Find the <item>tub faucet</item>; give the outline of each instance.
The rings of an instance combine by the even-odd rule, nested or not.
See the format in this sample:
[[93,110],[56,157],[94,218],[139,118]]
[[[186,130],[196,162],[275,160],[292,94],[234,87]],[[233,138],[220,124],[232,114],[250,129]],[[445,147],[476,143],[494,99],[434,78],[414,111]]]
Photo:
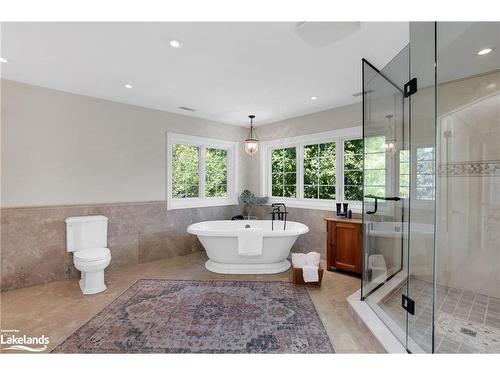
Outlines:
[[[272,218],[272,232],[274,229],[274,220],[279,220],[283,221],[284,225],[283,226],[283,230],[287,230],[286,229],[287,216],[288,212],[284,203],[273,203],[272,206],[272,210],[271,214]],[[283,208],[283,211],[280,209]]]

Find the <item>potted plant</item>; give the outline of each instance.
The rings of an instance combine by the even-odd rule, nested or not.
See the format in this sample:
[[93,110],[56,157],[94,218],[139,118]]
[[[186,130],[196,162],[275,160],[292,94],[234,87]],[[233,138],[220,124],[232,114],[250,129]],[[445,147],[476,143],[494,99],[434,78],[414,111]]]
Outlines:
[[256,197],[252,192],[248,190],[244,190],[241,194],[238,199],[240,205],[245,205],[247,212],[247,218],[249,221],[252,217],[251,215],[253,207],[261,207],[265,205],[268,201],[268,197]]

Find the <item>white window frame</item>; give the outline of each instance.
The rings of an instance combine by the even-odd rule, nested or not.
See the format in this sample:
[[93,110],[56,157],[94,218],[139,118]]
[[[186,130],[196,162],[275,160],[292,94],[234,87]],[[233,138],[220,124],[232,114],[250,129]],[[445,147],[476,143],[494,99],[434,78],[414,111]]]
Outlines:
[[[362,126],[356,126],[330,131],[267,141],[261,143],[260,169],[261,181],[260,194],[269,197],[269,203],[282,202],[291,207],[306,208],[325,210],[335,210],[335,203],[340,202],[349,202],[350,209],[354,212],[361,212],[362,206],[362,202],[347,201],[343,199],[344,184],[343,167],[343,144],[344,140],[362,138]],[[311,144],[326,143],[335,141],[336,145],[336,200],[315,199],[303,198],[304,189],[303,182],[303,147]],[[296,174],[297,198],[279,197],[272,197],[272,150],[286,147],[297,147],[297,167]]]
[[[238,150],[239,142],[230,141],[175,133],[167,132],[167,187],[166,192],[167,210],[189,208],[217,206],[232,205],[237,204],[238,178]],[[180,144],[199,147],[199,197],[195,198],[172,198],[172,164],[173,160],[172,151],[173,144]],[[212,148],[223,149],[227,151],[227,197],[205,197],[205,149]]]

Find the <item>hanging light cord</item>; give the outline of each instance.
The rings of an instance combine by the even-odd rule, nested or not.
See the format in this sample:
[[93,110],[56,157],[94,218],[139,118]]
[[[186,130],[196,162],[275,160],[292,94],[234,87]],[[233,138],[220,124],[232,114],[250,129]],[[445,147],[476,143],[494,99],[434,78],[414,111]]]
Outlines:
[[253,127],[253,119],[256,117],[253,115],[249,115],[249,117],[251,120],[250,135],[250,139],[255,139],[253,135],[254,134]]

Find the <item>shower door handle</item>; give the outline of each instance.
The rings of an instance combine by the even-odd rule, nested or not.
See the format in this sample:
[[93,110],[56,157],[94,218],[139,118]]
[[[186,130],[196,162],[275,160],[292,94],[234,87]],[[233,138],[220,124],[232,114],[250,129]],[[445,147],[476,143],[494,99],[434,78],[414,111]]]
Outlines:
[[402,199],[399,197],[383,197],[372,195],[365,195],[365,198],[370,198],[375,200],[374,205],[374,210],[372,211],[368,211],[365,213],[371,215],[376,213],[378,209],[378,201],[379,199],[383,200],[392,201],[399,201]]

